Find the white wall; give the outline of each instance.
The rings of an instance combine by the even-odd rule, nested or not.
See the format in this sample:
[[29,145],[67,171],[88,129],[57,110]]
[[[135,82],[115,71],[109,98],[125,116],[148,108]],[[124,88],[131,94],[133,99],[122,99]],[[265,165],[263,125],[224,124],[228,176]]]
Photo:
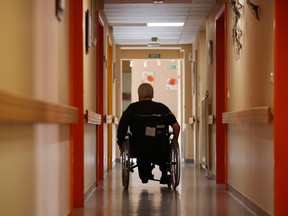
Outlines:
[[[132,77],[132,102],[138,101],[138,93],[137,93],[139,85],[142,83],[142,78],[143,72],[153,72],[155,78],[153,83],[151,83],[154,88],[154,101],[161,102],[168,106],[173,113],[177,116],[178,112],[178,93],[179,85],[177,90],[167,90],[166,85],[167,79],[172,78],[178,79],[178,68],[179,70],[178,59],[173,62],[170,60],[161,60],[161,66],[157,65],[157,60],[147,60],[147,67],[144,67],[143,60],[136,59],[138,60],[133,60]],[[177,69],[167,69],[167,65],[177,65]]]

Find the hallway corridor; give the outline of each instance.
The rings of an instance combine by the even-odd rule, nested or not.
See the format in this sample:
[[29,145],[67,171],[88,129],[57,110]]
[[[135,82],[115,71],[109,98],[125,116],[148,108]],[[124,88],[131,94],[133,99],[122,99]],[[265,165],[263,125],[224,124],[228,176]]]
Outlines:
[[[150,215],[169,216],[246,216],[255,215],[234,198],[229,192],[220,189],[216,190],[216,185],[214,180],[208,180],[202,172],[197,168],[190,164],[186,164],[182,166],[180,184],[176,190],[170,189],[165,185],[161,185],[155,181],[149,181],[148,184],[142,184],[138,176],[137,169],[130,176],[130,185],[128,191],[123,190],[121,179],[121,167],[118,162],[111,172],[107,175],[102,185],[99,185],[87,201],[84,208],[75,209],[74,216],[112,216],[116,215],[131,216],[137,215],[150,216]],[[160,174],[157,165],[153,173],[157,180]]]

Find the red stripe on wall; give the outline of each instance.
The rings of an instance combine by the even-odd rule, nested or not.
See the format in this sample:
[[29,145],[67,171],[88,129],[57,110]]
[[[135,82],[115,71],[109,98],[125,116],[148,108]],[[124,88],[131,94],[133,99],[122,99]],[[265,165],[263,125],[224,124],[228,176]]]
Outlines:
[[288,128],[287,124],[288,120],[288,89],[287,85],[288,81],[288,64],[287,66],[288,57],[287,53],[288,47],[288,40],[287,42],[288,34],[288,1],[275,0],[275,52],[274,59],[275,63],[274,90],[274,215],[277,216],[288,215],[287,197],[288,191],[288,186],[287,182],[288,178],[288,138],[287,134]]
[[227,126],[222,123],[222,113],[227,111],[227,91],[226,58],[227,58],[226,53],[226,30],[225,26],[226,20],[226,12],[225,7],[216,19],[216,159],[217,157],[216,164],[216,184],[227,184],[227,139]]
[[70,104],[73,106],[78,107],[78,124],[72,124],[70,128],[70,211],[73,216],[73,208],[78,207],[83,207],[84,203],[84,123],[83,112],[84,114],[83,105],[83,42],[83,32],[82,25],[83,11],[82,1],[74,0],[69,2],[70,8]]

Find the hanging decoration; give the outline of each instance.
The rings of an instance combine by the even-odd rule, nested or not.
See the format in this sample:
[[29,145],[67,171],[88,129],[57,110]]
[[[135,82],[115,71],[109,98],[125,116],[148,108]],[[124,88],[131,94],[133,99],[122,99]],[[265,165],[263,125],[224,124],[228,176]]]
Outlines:
[[260,21],[259,14],[259,6],[252,3],[251,0],[248,0],[246,1],[248,6],[258,21],[259,19]]
[[234,24],[232,30],[232,36],[234,48],[236,60],[237,60],[240,58],[241,48],[242,50],[241,38],[243,34],[243,33],[238,23],[239,19],[240,19],[242,10],[243,10],[243,5],[238,1],[240,0],[229,0],[229,3],[234,13]]

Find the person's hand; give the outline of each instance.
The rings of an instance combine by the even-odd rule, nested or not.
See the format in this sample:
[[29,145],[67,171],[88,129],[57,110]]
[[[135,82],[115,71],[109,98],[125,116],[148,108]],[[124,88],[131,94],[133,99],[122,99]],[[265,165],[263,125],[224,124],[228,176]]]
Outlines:
[[122,156],[123,151],[123,147],[121,146],[119,146],[120,156]]
[[173,144],[174,142],[177,143],[178,143],[178,138],[174,137],[172,139]]

